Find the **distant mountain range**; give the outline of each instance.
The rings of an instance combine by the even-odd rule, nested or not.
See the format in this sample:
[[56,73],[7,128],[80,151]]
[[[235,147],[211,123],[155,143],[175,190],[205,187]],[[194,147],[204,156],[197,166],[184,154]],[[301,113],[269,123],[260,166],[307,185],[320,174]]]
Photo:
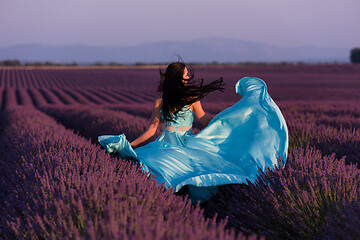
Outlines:
[[237,40],[217,38],[208,38],[192,41],[166,41],[140,44],[135,46],[119,47],[105,47],[82,45],[54,46],[49,45],[37,44],[18,45],[5,47],[0,47],[0,60],[11,59],[17,59],[23,62],[46,61],[64,63],[77,62],[81,64],[100,62],[108,63],[115,62],[130,64],[139,62],[146,63],[162,63],[172,61],[178,59],[173,55],[178,54],[187,62],[210,63],[210,62],[227,63],[252,62],[282,62],[280,61],[313,63],[320,62],[349,62],[349,55],[350,49],[329,47],[317,47],[313,46],[301,47],[279,47],[271,45]]

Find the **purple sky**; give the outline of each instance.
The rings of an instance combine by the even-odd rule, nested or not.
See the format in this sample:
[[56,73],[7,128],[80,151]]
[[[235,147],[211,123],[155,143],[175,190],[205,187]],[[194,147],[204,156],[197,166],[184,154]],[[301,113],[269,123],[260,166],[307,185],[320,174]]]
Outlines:
[[39,43],[55,45],[82,44],[101,46],[127,46],[147,42],[153,42],[167,40],[193,40],[210,37],[219,37],[264,43],[280,46],[328,46],[350,48],[360,45],[360,0],[303,0],[299,1],[287,0],[188,0],[179,1],[171,0],[62,0],[58,1],[48,0],[0,0],[0,46],[5,46],[30,43]]

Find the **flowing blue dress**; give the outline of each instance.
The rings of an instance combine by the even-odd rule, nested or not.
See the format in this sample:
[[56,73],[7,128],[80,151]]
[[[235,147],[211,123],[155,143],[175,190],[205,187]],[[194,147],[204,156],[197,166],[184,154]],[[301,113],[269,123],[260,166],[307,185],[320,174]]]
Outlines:
[[235,87],[237,93],[242,96],[240,101],[216,115],[205,128],[196,135],[192,135],[192,131],[176,131],[177,127],[191,126],[195,115],[187,106],[182,109],[179,117],[175,117],[174,122],[169,123],[165,121],[163,124],[175,127],[175,131],[164,130],[157,140],[134,150],[126,139],[124,133],[118,136],[110,135],[99,136],[98,139],[101,145],[110,153],[118,152],[121,158],[135,158],[142,166],[143,170],[154,174],[159,184],[165,183],[166,187],[173,187],[176,193],[184,186],[189,186],[189,197],[194,201],[203,201],[211,197],[216,191],[216,186],[230,184],[255,182],[259,170],[271,169],[278,164],[279,156],[285,165],[288,151],[288,131],[286,123],[280,110],[268,93],[266,85],[260,78],[246,77],[239,80]]

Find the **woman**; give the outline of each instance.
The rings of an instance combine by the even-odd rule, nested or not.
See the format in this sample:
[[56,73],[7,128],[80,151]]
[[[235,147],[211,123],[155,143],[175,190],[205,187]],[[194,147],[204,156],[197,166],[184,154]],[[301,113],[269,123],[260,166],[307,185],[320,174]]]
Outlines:
[[194,76],[192,72],[190,77],[189,73],[184,63],[180,62],[174,62],[168,66],[163,74],[160,70],[161,80],[157,91],[162,94],[162,98],[157,98],[155,102],[153,112],[148,129],[138,138],[131,142],[131,146],[134,148],[154,135],[161,120],[164,122],[165,127],[161,135],[157,140],[169,142],[175,144],[184,145],[187,137],[192,135],[192,124],[195,116],[205,128],[210,121],[210,120],[205,113],[200,103],[200,99],[210,92],[217,90],[223,91],[222,82],[222,78],[204,86],[202,81],[198,86],[191,81]]
[[[143,170],[153,173],[159,184],[165,183],[166,188],[172,186],[177,193],[183,186],[188,186],[189,198],[194,202],[208,200],[216,191],[218,185],[252,182],[257,178],[258,171],[277,166],[279,155],[285,164],[288,148],[288,133],[285,121],[279,109],[267,92],[266,84],[260,79],[251,77],[240,78],[235,87],[236,92],[242,96],[241,100],[218,114],[210,121],[201,106],[200,99],[210,92],[217,90],[222,90],[222,78],[207,85],[202,84],[197,85],[192,82],[193,74],[189,77],[187,68],[183,63],[177,62],[169,65],[164,73],[160,72],[161,80],[158,91],[163,94],[161,98],[156,99],[149,129],[130,144],[123,133],[119,136],[108,135],[99,137],[100,144],[106,148],[109,153],[117,152],[123,158],[135,158],[142,166]],[[161,119],[164,123],[165,127],[157,140],[134,150],[133,148],[145,141],[154,134]],[[195,115],[205,128],[199,133],[193,136],[191,127]]]

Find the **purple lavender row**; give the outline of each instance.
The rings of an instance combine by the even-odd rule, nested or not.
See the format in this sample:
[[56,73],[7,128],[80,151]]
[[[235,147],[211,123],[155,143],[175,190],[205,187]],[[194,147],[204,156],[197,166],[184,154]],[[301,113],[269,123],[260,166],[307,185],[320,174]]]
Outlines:
[[[64,88],[49,88],[49,82],[43,77],[39,78],[43,83],[43,87],[37,88],[32,87],[30,88],[16,87],[18,88],[11,87],[7,87],[1,90],[0,106],[4,109],[10,109],[19,106],[31,106],[40,107],[50,105],[76,105],[81,104],[92,105],[96,104],[105,105],[109,105],[125,103],[141,102],[143,103],[148,102],[151,97],[145,93],[137,92],[130,93],[125,88],[119,91],[113,90],[110,91],[99,88],[76,89]],[[21,77],[16,82],[23,80]]]
[[295,102],[291,105],[289,104],[285,107],[282,108],[285,116],[288,121],[292,122],[313,123],[317,125],[324,125],[333,127],[339,129],[356,129],[360,128],[360,109],[357,105],[357,102],[349,102],[345,105],[341,104],[342,105],[333,106],[332,104],[324,102],[325,103],[313,103],[309,102],[304,106],[298,106]]
[[17,107],[17,99],[15,89],[11,88],[7,89],[6,88],[3,92],[3,99],[2,106],[2,110],[5,109],[10,109],[16,107]]
[[330,154],[335,153],[338,158],[346,157],[346,163],[360,163],[360,129],[341,129],[339,130],[330,126],[310,124],[298,123],[294,123],[290,122],[288,124],[290,136],[289,146],[295,146],[302,147],[311,146],[321,150],[322,153],[327,155]]
[[[72,129],[86,138],[90,138],[94,144],[98,144],[97,137],[100,135],[119,135],[124,133],[129,141],[133,140],[145,131],[149,123],[149,120],[140,116],[135,116],[126,112],[110,110],[97,106],[90,107],[88,106],[68,107],[62,106],[64,107],[51,107],[41,108],[42,111],[51,116],[67,127]],[[160,128],[156,135],[148,141],[153,141],[160,134]]]
[[8,88],[3,91],[3,97],[0,101],[0,105],[2,99],[2,109],[10,110],[10,109],[23,106],[30,107],[45,106],[49,104],[64,104],[51,90],[45,88],[43,89],[35,89],[33,88],[29,89],[21,88],[17,89],[13,88]]
[[[214,102],[224,101],[231,102],[235,102],[239,99],[238,95],[234,93],[233,87],[237,80],[245,76],[256,76],[265,80],[268,86],[269,93],[275,101],[282,100],[315,100],[319,101],[336,100],[347,100],[351,99],[357,101],[360,96],[359,88],[360,84],[357,80],[360,72],[359,66],[346,65],[310,66],[249,66],[205,67],[195,67],[196,78],[204,78],[207,82],[223,76],[225,81],[226,92],[210,94],[207,98],[207,101]],[[123,68],[113,69],[82,69],[54,69],[0,70],[1,79],[0,86],[6,88],[61,88],[83,89],[85,88],[98,90],[99,89],[107,95],[115,92],[118,90],[131,92],[141,92],[138,98],[142,101],[151,101],[152,93],[156,93],[156,86],[159,80],[158,69]]]
[[[0,235],[7,239],[61,239],[65,238],[80,239],[235,239],[234,232],[224,231],[225,221],[216,224],[215,219],[205,220],[199,207],[194,208],[180,197],[174,195],[171,189],[165,190],[163,186],[159,187],[153,178],[149,177],[136,166],[130,163],[112,158],[102,150],[57,123],[51,118],[36,110],[26,108],[10,111],[2,111],[0,120],[1,132],[0,138],[1,168],[0,184],[1,188],[0,200],[1,204]],[[240,233],[237,239],[246,239]]]
[[[254,232],[269,239],[353,239],[359,233],[360,221],[358,216],[359,212],[360,197],[359,193],[360,185],[360,173],[355,165],[346,165],[344,159],[336,160],[334,154],[330,156],[323,156],[320,151],[308,148],[304,149],[293,148],[290,152],[285,168],[279,168],[261,173],[256,183],[245,185],[232,185],[223,186],[215,197],[206,203],[205,214],[210,217],[216,214],[221,218],[228,218],[228,224],[239,231],[246,232]],[[348,225],[346,232],[342,231],[338,224],[345,218]],[[354,206],[346,209],[349,202]],[[349,216],[343,216],[344,212]]]
[[315,123],[317,125],[324,125],[333,127],[340,130],[341,129],[351,129],[349,130],[356,129],[360,129],[360,117],[354,117],[347,115],[343,115],[345,116],[334,116],[336,117],[330,116],[322,116],[317,119]]
[[336,157],[339,158],[346,156],[346,162],[350,162],[359,163],[360,159],[360,133],[359,129],[360,123],[360,108],[355,102],[348,102],[344,103],[340,102],[324,102],[315,104],[299,102],[297,103],[290,103],[280,104],[286,120],[288,124],[290,137],[289,139],[290,146],[305,147],[309,145],[322,151],[325,155],[336,153]]
[[60,70],[30,69],[11,69],[7,70],[0,70],[0,75],[1,77],[0,82],[0,86],[3,86],[7,88],[42,88],[47,87],[45,88],[64,87],[79,87],[79,85],[74,83],[74,79],[70,77],[65,73]]
[[281,102],[279,105],[282,110],[284,114],[286,119],[292,121],[294,120],[302,122],[316,122],[323,118],[326,119],[331,118],[340,122],[344,122],[344,118],[352,122],[354,121],[357,122],[360,117],[360,106],[357,101],[323,101],[319,102],[311,101],[310,102],[304,101],[299,101],[291,102],[287,101],[285,102]]
[[[0,86],[13,87],[45,87],[43,79],[47,82],[46,86],[53,87],[82,87],[88,84],[96,88],[106,85],[118,87],[122,85],[119,79],[126,80],[125,84],[129,86],[134,86],[135,81],[146,83],[152,81],[154,85],[159,79],[158,71],[159,67],[147,68],[102,68],[95,69],[87,68],[58,68],[51,69],[0,69]],[[274,85],[286,86],[290,85],[299,86],[309,85],[322,86],[323,81],[331,82],[330,86],[343,87],[348,87],[350,83],[355,83],[350,86],[358,86],[357,78],[360,73],[360,67],[355,65],[347,64],[307,65],[270,65],[249,65],[227,66],[195,66],[195,72],[197,77],[213,80],[221,75],[226,79],[238,79],[244,76],[257,76],[262,75],[271,77],[277,75],[278,77],[270,78]],[[296,76],[302,81],[288,81]],[[312,81],[317,78],[319,81]],[[285,76],[280,79],[279,76]],[[164,66],[159,68],[166,68]]]

